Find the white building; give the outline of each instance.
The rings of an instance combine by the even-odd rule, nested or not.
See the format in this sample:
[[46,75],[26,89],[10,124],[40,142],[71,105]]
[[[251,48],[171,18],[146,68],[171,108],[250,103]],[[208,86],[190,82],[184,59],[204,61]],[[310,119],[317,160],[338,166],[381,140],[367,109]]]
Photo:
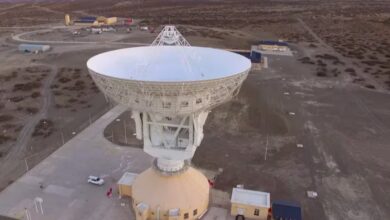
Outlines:
[[262,219],[266,220],[269,213],[269,210],[271,206],[270,199],[270,193],[251,190],[241,188],[233,188],[231,199],[231,215],[236,216],[240,215],[247,218],[256,219]]
[[23,52],[30,53],[35,53],[44,52],[50,50],[50,45],[46,45],[32,44],[20,44],[18,48],[18,50]]

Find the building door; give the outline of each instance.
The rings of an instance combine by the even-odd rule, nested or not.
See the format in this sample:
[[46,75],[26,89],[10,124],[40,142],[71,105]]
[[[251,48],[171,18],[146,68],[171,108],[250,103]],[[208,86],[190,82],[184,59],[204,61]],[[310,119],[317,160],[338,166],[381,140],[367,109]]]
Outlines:
[[237,214],[240,215],[244,215],[245,213],[245,209],[243,208],[237,208]]

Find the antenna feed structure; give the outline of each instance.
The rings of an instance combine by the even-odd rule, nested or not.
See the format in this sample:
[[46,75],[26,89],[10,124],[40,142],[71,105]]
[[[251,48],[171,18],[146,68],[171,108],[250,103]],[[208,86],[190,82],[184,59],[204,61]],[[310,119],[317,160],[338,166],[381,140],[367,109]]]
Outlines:
[[156,38],[151,45],[152,46],[191,46],[188,42],[177,29],[175,26],[171,25],[166,25]]

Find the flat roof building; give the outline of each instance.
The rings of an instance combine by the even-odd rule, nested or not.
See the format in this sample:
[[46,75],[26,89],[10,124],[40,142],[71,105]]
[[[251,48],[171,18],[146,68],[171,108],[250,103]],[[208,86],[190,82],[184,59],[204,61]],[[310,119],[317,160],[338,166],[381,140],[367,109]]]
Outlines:
[[257,219],[262,219],[266,220],[269,214],[270,206],[271,208],[270,199],[270,193],[245,189],[236,187],[238,188],[233,188],[231,199],[231,215],[236,216],[242,216],[246,218]]
[[23,52],[30,53],[35,53],[44,52],[50,50],[50,45],[31,44],[21,44],[18,46],[18,50]]
[[138,174],[126,172],[127,173],[124,173],[120,180],[117,182],[120,196],[127,196],[131,197],[132,195],[132,186],[135,179],[138,175]]

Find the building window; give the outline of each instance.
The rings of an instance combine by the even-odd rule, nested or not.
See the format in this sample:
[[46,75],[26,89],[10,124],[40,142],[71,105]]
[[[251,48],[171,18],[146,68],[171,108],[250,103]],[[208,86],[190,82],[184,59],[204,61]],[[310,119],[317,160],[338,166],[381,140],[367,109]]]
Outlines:
[[188,101],[185,101],[181,102],[181,107],[188,107],[189,105]]
[[187,213],[184,214],[184,219],[188,219],[189,218],[189,214]]
[[197,214],[197,209],[193,210],[193,216],[196,216]]
[[196,104],[198,104],[202,103],[202,99],[201,98],[197,98],[199,99],[196,99]]
[[257,216],[259,216],[260,210],[259,209],[255,209],[254,211],[254,215]]

